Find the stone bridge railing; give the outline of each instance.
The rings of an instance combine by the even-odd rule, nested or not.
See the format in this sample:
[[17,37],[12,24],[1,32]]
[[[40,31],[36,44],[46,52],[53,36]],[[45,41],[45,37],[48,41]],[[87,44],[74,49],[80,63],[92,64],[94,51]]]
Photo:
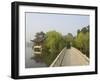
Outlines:
[[66,49],[67,51],[66,47],[64,48],[63,49],[56,58],[50,66],[51,67],[56,67],[61,66],[63,59],[65,55]]

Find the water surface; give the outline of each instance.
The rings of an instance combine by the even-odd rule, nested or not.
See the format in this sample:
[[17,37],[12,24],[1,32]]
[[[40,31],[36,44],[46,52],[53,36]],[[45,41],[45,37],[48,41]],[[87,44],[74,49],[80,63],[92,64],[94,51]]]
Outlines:
[[34,52],[32,55],[33,50],[32,49],[32,44],[28,44],[27,42],[25,52],[25,68],[31,68],[42,67],[46,67],[46,64],[39,58],[34,55]]

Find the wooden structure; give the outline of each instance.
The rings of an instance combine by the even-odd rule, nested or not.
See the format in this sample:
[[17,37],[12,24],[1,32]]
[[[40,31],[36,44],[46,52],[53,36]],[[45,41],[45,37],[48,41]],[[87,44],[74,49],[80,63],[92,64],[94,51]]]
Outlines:
[[38,32],[40,33],[36,33],[35,38],[34,40],[30,40],[33,42],[32,50],[33,48],[33,53],[36,55],[41,55],[42,53],[42,49],[43,43],[45,39],[45,34],[42,32]]
[[42,52],[42,46],[34,46],[33,49],[33,53],[36,54],[41,54]]

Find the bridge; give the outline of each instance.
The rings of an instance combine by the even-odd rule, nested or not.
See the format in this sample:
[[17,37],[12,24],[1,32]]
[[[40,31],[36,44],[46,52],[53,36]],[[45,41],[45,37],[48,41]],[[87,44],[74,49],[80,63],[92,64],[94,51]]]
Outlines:
[[68,49],[65,47],[59,54],[50,66],[50,67],[54,67],[65,66],[76,66],[80,65],[78,66],[84,65],[88,65],[89,63],[89,58],[77,49],[73,47],[72,47],[69,49]]

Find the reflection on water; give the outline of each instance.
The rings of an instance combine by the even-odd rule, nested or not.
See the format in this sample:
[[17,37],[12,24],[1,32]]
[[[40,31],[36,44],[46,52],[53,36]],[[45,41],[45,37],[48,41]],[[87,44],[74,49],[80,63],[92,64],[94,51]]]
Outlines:
[[46,67],[46,64],[42,62],[44,61],[40,60],[42,59],[40,58],[39,57],[34,55],[33,53],[32,55],[32,45],[28,45],[30,44],[26,45],[25,56],[25,68],[31,68],[42,67]]

